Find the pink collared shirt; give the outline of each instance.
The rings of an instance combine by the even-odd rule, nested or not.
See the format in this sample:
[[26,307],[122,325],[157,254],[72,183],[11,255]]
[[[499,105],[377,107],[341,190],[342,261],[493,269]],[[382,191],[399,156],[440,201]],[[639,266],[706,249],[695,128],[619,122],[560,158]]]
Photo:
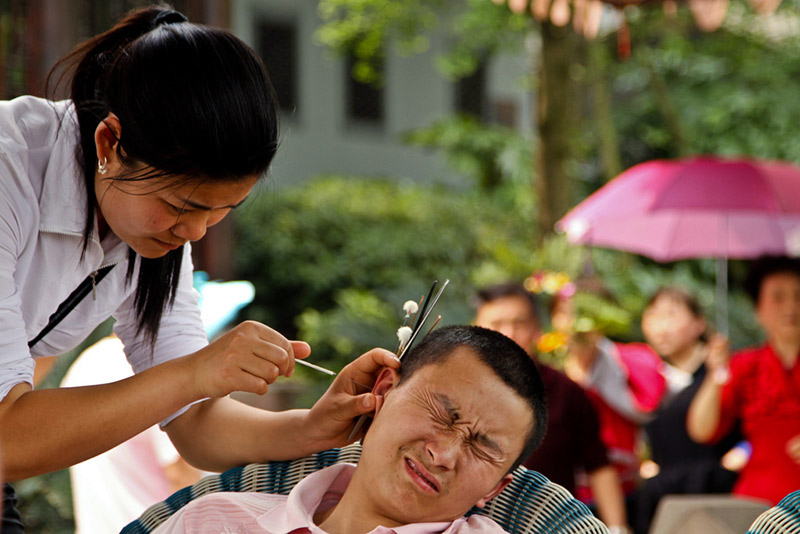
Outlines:
[[[332,466],[309,475],[296,486],[288,496],[242,492],[221,492],[209,494],[193,501],[178,511],[154,531],[154,534],[256,534],[326,534],[326,532],[313,523],[313,517],[316,513],[329,509],[338,503],[353,475],[356,465],[343,463]],[[504,534],[502,528],[486,516],[474,515],[448,522],[415,523],[393,528],[379,526],[367,534]]]

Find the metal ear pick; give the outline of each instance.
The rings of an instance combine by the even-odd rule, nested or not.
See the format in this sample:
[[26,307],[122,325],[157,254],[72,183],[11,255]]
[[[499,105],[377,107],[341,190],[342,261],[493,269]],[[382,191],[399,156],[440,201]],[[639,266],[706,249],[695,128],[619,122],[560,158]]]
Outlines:
[[[434,293],[438,284],[437,280],[434,281],[426,298],[422,299],[420,307],[412,319],[412,323],[416,322],[411,331],[410,335],[405,343],[401,337],[397,353],[400,360],[406,355],[439,299],[444,290],[449,283],[447,278],[433,297]],[[370,416],[369,414],[364,414],[359,417],[348,437],[347,442],[351,441],[359,432]],[[428,332],[432,330],[441,318],[439,315],[431,328]],[[401,329],[408,327],[401,327]]]
[[[422,328],[431,312],[435,306],[444,290],[449,283],[449,279],[446,279],[437,293],[431,298],[438,284],[437,279],[433,282],[427,298],[422,300],[420,309],[415,316],[418,318],[415,325],[412,329],[411,335],[406,343],[400,345],[398,357],[401,361],[403,357],[411,347],[419,332]],[[437,324],[441,317],[439,315],[430,330]]]

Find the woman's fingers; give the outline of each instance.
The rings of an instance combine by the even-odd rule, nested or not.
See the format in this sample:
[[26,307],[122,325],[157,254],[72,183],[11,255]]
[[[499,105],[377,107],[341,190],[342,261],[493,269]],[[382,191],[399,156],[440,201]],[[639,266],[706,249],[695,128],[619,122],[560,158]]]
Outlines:
[[365,386],[371,387],[383,367],[400,368],[400,362],[394,354],[387,350],[379,348],[375,348],[364,354],[343,368],[334,384],[339,381],[346,389],[348,385],[352,386],[361,384]]
[[729,355],[729,342],[726,336],[715,334],[708,343],[708,353],[706,363],[710,369],[715,370],[727,366]]
[[293,351],[294,358],[299,359],[304,359],[309,356],[311,352],[311,348],[309,344],[303,341],[292,340],[288,342],[290,343]]
[[246,391],[259,394],[266,393],[269,384],[273,383],[279,376],[289,376],[294,372],[295,357],[307,357],[311,348],[304,342],[288,340],[278,332],[263,324],[251,321],[247,321],[235,327],[195,355],[199,385],[205,396],[218,397],[226,395],[233,391]]
[[317,441],[329,447],[345,445],[357,418],[362,415],[374,412],[376,405],[376,397],[370,392],[365,392],[365,388],[371,388],[380,372],[384,367],[399,368],[400,362],[393,353],[384,349],[373,349],[350,363],[341,371],[328,389],[314,405],[308,413],[308,430]]

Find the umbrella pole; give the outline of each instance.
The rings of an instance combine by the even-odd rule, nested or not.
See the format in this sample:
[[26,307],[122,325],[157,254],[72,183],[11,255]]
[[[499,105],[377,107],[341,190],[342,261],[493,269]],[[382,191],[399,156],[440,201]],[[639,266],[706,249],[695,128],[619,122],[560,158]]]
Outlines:
[[728,311],[727,300],[728,284],[727,261],[727,257],[716,257],[716,282],[717,298],[716,315],[717,331],[724,336],[728,337]]
[[716,257],[716,287],[717,291],[716,302],[716,307],[717,315],[716,319],[718,332],[728,338],[728,241],[728,218],[726,214],[720,227],[719,238],[719,249],[722,253]]

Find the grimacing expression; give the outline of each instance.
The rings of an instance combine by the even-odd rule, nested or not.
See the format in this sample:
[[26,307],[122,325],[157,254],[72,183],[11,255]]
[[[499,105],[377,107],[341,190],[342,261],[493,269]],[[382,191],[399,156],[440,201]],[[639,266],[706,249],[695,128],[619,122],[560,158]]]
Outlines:
[[540,333],[540,327],[529,302],[524,297],[514,295],[497,298],[482,304],[477,311],[474,324],[478,326],[497,331],[513,340],[529,354],[533,353],[536,341]]
[[99,210],[112,232],[143,257],[150,258],[160,257],[190,241],[197,241],[205,235],[207,228],[221,221],[231,210],[246,199],[257,180],[255,176],[223,183],[190,181],[177,186],[165,186],[162,179],[135,181],[124,181],[98,176],[95,187]]
[[669,360],[673,356],[691,348],[699,339],[706,327],[705,320],[701,317],[695,316],[686,304],[679,299],[668,295],[660,295],[645,309],[642,315],[642,329],[646,342],[663,358]]
[[449,521],[462,516],[476,503],[480,506],[503,489],[511,478],[505,475],[521,453],[534,420],[529,405],[468,348],[457,347],[445,361],[421,367],[407,380],[397,385],[399,378],[395,370],[385,370],[379,378],[374,391],[384,396],[365,440],[362,455],[353,482],[360,476],[368,490],[369,503],[389,523],[401,524],[432,521]]
[[781,342],[795,343],[800,341],[800,275],[788,272],[779,272],[766,276],[761,282],[758,300],[756,304],[756,315],[769,340],[773,342]]

